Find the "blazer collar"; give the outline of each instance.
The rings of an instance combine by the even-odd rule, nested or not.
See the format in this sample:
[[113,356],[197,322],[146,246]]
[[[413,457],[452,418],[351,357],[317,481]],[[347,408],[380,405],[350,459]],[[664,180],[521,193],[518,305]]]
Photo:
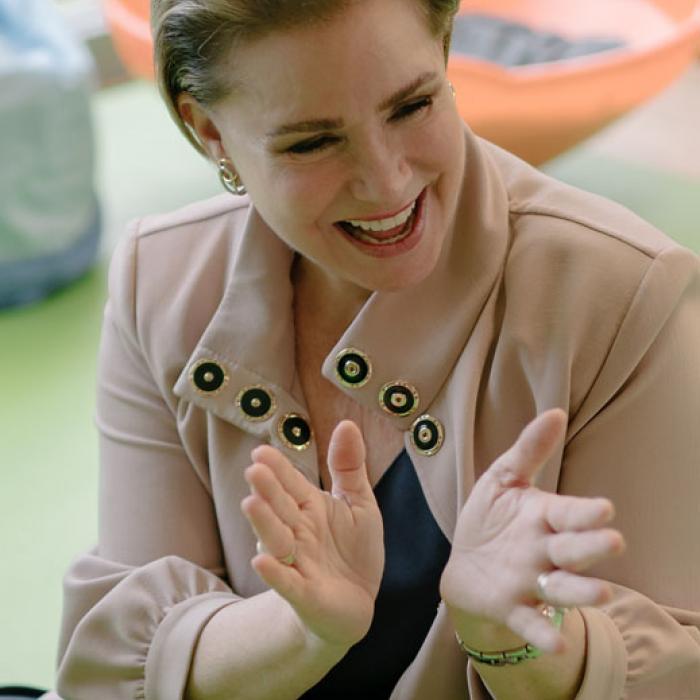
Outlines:
[[[383,388],[397,386],[415,390],[418,400],[409,414],[393,414],[400,428],[405,429],[430,406],[464,348],[504,262],[509,239],[508,196],[500,175],[484,144],[465,128],[466,160],[463,187],[456,216],[435,269],[419,285],[397,292],[372,294],[324,362],[323,375],[360,404],[377,411],[386,411],[379,399]],[[294,253],[269,228],[252,206],[237,249],[230,280],[220,305],[174,387],[174,393],[283,448],[304,471],[316,475],[316,456],[313,441],[303,452],[290,449],[280,441],[281,418],[290,413],[308,416],[295,376],[293,305],[293,290],[290,276]],[[267,387],[275,397],[275,411],[264,420],[251,421],[235,402],[241,391],[250,386]],[[358,350],[371,364],[371,377],[356,388],[344,381],[338,371],[338,358],[347,350]],[[207,358],[223,365],[227,376],[227,384],[212,395],[198,390],[192,379],[192,370]]]

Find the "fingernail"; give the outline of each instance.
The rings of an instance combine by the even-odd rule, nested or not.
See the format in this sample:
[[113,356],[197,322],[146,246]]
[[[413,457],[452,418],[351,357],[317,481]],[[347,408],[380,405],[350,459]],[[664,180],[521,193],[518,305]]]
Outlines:
[[613,591],[610,585],[603,583],[600,589],[598,597],[598,605],[603,604],[609,602],[613,597]]
[[627,546],[623,536],[619,533],[616,533],[617,536],[614,538],[613,549],[614,553],[618,555],[624,553]]

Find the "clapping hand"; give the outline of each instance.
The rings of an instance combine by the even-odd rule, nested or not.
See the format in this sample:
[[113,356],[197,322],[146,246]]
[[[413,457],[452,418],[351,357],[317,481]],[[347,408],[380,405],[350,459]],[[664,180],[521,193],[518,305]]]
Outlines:
[[566,427],[566,414],[556,408],[541,415],[527,426],[513,446],[489,467],[475,485],[458,519],[451,555],[441,580],[441,594],[453,616],[469,621],[469,627],[500,623],[526,641],[547,652],[563,651],[564,638],[540,613],[539,606],[542,602],[561,607],[593,606],[610,599],[611,589],[606,582],[585,576],[581,573],[594,563],[623,551],[625,542],[618,531],[604,527],[614,516],[613,504],[605,498],[580,498],[547,493],[532,486],[533,478],[563,439]]
[[253,465],[246,470],[245,477],[251,488],[251,494],[242,501],[241,508],[258,536],[260,553],[252,560],[252,566],[264,581],[290,603],[307,630],[328,643],[348,647],[360,640],[368,631],[374,612],[374,605],[384,567],[383,525],[380,512],[369,481],[365,464],[365,446],[359,429],[351,421],[342,421],[334,430],[329,444],[328,463],[332,484],[331,494],[322,490],[307,481],[280,451],[270,446],[262,446],[252,451]]

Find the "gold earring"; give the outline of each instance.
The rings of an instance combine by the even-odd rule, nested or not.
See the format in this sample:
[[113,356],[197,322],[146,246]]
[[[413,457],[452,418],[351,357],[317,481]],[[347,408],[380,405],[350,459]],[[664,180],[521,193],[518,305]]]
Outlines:
[[448,84],[450,88],[452,95],[453,98],[456,99],[456,90],[452,82],[448,81]]
[[247,191],[238,174],[235,170],[230,159],[223,158],[218,161],[219,178],[224,188],[233,195],[240,196],[245,195]]

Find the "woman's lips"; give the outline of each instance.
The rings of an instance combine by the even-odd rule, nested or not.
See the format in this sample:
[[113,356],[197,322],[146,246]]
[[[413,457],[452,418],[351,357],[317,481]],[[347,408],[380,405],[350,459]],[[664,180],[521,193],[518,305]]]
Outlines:
[[382,242],[399,235],[406,224],[398,226],[394,229],[384,232],[377,231],[361,232],[376,242],[365,240],[350,232],[343,227],[340,222],[334,224],[335,228],[342,233],[347,240],[362,251],[374,257],[388,257],[404,253],[416,246],[422,235],[425,226],[426,210],[427,188],[425,188],[416,200],[416,206],[407,223],[411,223],[411,229],[394,243]]
[[391,213],[387,213],[368,217],[364,217],[356,220],[365,222],[369,222],[392,218],[406,211],[410,207],[411,207],[418,198],[418,197],[413,200],[397,210]]

